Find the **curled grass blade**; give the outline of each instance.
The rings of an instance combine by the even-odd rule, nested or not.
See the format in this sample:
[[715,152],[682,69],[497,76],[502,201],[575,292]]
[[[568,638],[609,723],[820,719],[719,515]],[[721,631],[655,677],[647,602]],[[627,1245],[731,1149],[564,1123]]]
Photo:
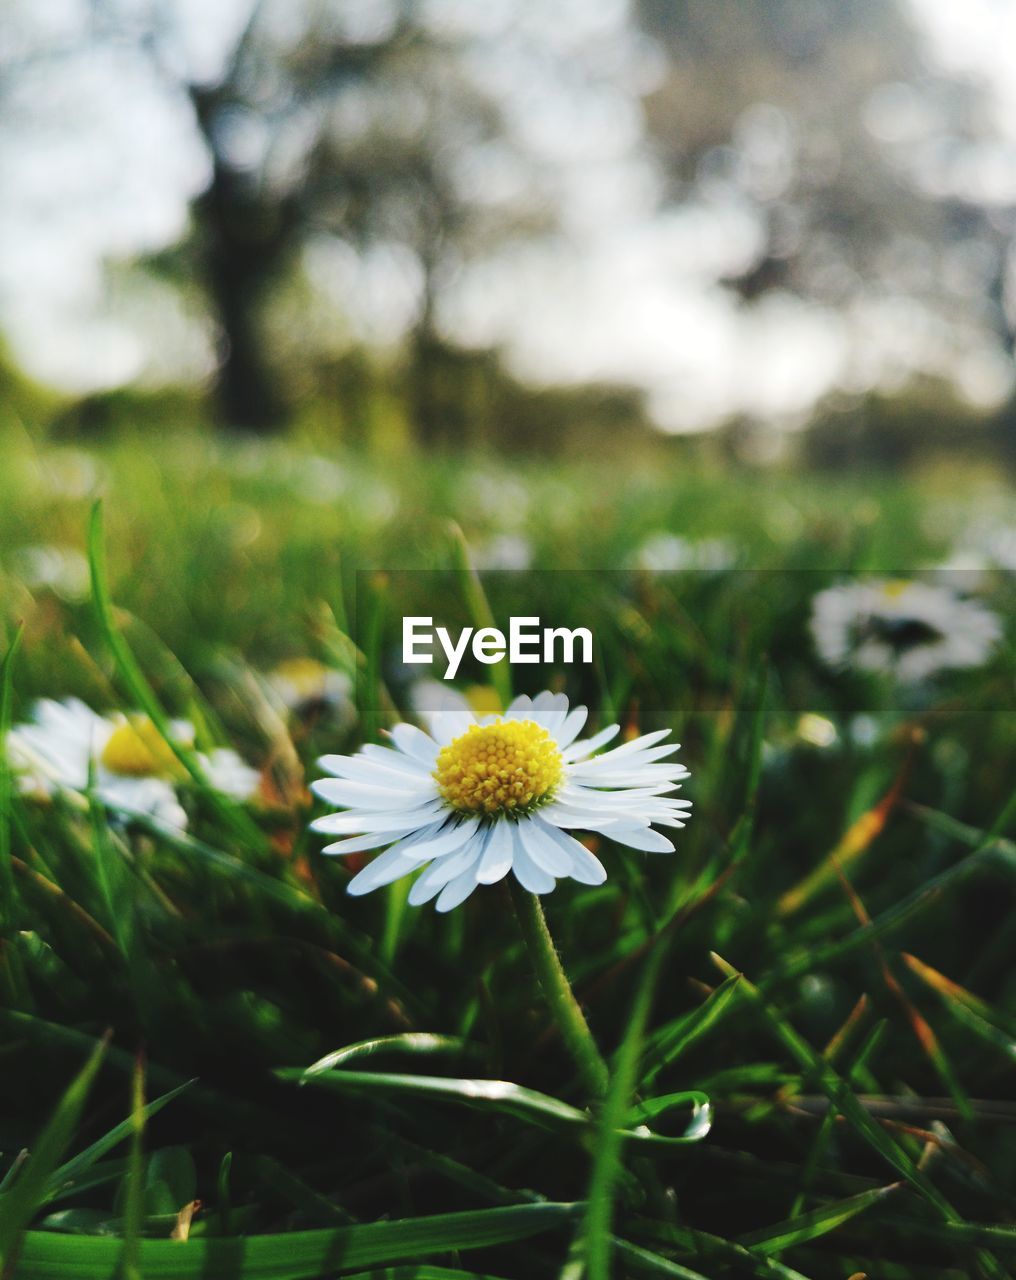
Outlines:
[[[333,1070],[311,1075],[298,1068],[279,1068],[273,1074],[283,1082],[322,1087],[338,1092],[373,1093],[408,1097],[421,1097],[505,1113],[558,1132],[573,1132],[582,1138],[595,1131],[595,1123],[589,1113],[557,1098],[508,1081],[479,1078],[460,1078]],[[653,1133],[642,1124],[619,1128],[620,1137],[648,1146],[674,1146],[701,1140],[707,1130],[703,1123],[703,1110],[709,1106],[704,1094],[674,1095],[666,1110],[678,1105],[677,1098],[689,1106],[691,1113],[686,1134],[672,1136]]]
[[413,1055],[452,1054],[478,1054],[481,1047],[459,1037],[447,1036],[430,1033],[405,1033],[361,1041],[330,1052],[302,1071],[304,1080],[334,1069],[356,1059],[389,1053]]

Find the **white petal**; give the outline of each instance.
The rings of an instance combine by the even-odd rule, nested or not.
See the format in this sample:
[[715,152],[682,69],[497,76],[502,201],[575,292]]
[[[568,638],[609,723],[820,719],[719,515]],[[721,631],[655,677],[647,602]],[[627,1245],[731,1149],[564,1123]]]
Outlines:
[[439,752],[438,744],[427,734],[415,726],[401,722],[390,731],[390,735],[398,750],[412,758],[432,766]]
[[427,872],[425,871],[415,880],[409,892],[408,903],[414,907],[423,905],[430,901],[442,891],[444,885],[425,879]]
[[466,848],[448,858],[431,864],[419,877],[410,890],[409,903],[414,906],[421,905],[436,896],[447,884],[467,874],[475,880],[476,865],[482,853],[486,836],[486,832],[470,840]]
[[[349,854],[379,847],[385,844],[392,843],[399,834],[388,831],[382,831],[353,836],[323,847],[322,852],[328,854]],[[423,833],[438,832],[444,823],[436,822],[423,829]]]
[[667,837],[649,827],[644,827],[636,823],[619,822],[605,823],[600,827],[601,833],[608,838],[632,848],[650,852],[672,852],[675,846]]
[[522,887],[533,893],[550,893],[556,884],[554,877],[538,866],[528,852],[522,838],[519,825],[512,828],[513,848],[512,871]]
[[322,834],[341,835],[363,834],[386,831],[398,834],[433,823],[439,813],[444,812],[441,802],[437,800],[428,805],[402,812],[393,811],[385,812],[354,811],[324,815],[310,823],[312,829]]
[[540,815],[548,821],[561,828],[584,828],[588,826],[588,821],[592,816],[589,811],[577,808],[555,801],[543,807],[540,811]]
[[584,726],[588,716],[587,707],[579,705],[572,709],[565,718],[555,736],[559,747],[563,749],[569,747]]
[[431,725],[434,737],[439,745],[446,745],[466,732],[470,727],[476,723],[476,717],[470,712],[457,712],[450,711],[435,713],[431,718]]
[[620,730],[620,724],[612,724],[600,731],[591,738],[578,741],[564,751],[564,757],[566,761],[573,762],[585,759],[600,747],[614,738]]
[[472,834],[464,846],[442,858],[432,860],[415,882],[410,892],[409,902],[413,905],[418,905],[431,899],[446,884],[470,867],[474,873],[483,850],[486,838],[486,831]]
[[422,853],[426,859],[442,859],[466,843],[475,833],[479,824],[478,817],[461,822],[432,827],[408,840],[403,842],[403,847],[411,856],[415,857]]
[[614,790],[594,788],[584,784],[565,784],[558,793],[561,803],[579,809],[587,807],[594,811],[604,811],[624,807],[632,808],[638,803],[644,801],[657,804],[668,798],[667,793],[673,789],[673,784],[663,782],[652,786],[638,787],[627,787]]
[[389,751],[387,760],[359,755],[355,756],[325,755],[316,762],[325,772],[336,778],[363,782],[391,788],[420,786],[421,776],[427,776],[422,767],[395,752]]
[[[596,758],[597,762],[622,760],[626,757],[644,753],[671,733],[671,729],[661,729],[624,743],[601,755]],[[680,743],[671,743],[660,749],[665,753],[679,749]]]
[[353,877],[347,886],[347,892],[353,896],[361,896],[405,876],[411,868],[407,867],[406,861],[397,849],[393,848],[380,855]]
[[411,787],[403,785],[392,788],[358,783],[336,778],[324,778],[311,783],[311,790],[327,802],[349,808],[358,807],[366,810],[383,811],[394,809],[408,810],[438,795],[434,783],[416,784]]
[[376,761],[389,768],[402,771],[411,774],[430,774],[433,769],[433,761],[428,762],[405,754],[392,748],[375,744],[366,744],[360,748],[359,755],[365,758]]
[[678,782],[690,776],[687,770],[682,767],[667,768],[659,771],[657,766],[649,765],[640,770],[626,771],[605,770],[598,773],[584,772],[569,770],[568,778],[575,783],[605,791],[626,788],[635,788],[642,789],[647,786],[659,787],[663,790],[671,789]]
[[345,839],[323,846],[320,853],[332,856],[339,856],[374,849],[391,843],[397,836],[393,833],[385,832]]
[[464,872],[470,870],[475,874],[475,868],[485,842],[485,836],[471,840],[467,846],[446,858],[432,862],[422,874],[418,883],[442,887],[455,879]]
[[479,883],[492,884],[503,878],[511,868],[514,848],[512,833],[513,824],[507,820],[502,820],[495,823],[491,829],[489,838],[476,873],[476,877]]
[[550,824],[540,823],[538,819],[530,818],[521,820],[518,825],[520,838],[531,857],[538,867],[554,877],[570,876],[572,870],[572,859],[570,853],[553,839]]
[[471,869],[465,871],[456,879],[444,887],[439,896],[435,905],[437,911],[444,913],[461,904],[477,888],[477,882]]
[[596,857],[575,838],[558,829],[550,822],[543,819],[542,815],[537,815],[538,820],[542,822],[547,831],[549,838],[553,839],[568,855],[572,863],[571,877],[584,884],[597,885],[603,883],[607,877],[606,870]]
[[530,719],[533,704],[532,699],[527,695],[518,695],[509,705],[504,714],[505,720]]
[[[617,768],[627,770],[654,764],[673,754],[678,748],[677,744],[665,744],[632,753],[619,748],[594,756],[587,760],[573,763],[574,768],[587,770]],[[673,767],[673,763],[668,767]]]

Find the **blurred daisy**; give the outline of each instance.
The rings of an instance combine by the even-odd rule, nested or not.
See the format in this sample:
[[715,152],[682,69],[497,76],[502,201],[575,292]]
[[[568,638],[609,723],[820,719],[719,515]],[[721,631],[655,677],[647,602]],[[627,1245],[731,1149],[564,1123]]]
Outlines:
[[724,539],[709,539],[693,541],[669,533],[659,532],[648,537],[635,554],[634,561],[635,567],[651,572],[665,573],[686,570],[700,570],[718,572],[731,568],[737,561],[736,547]]
[[521,534],[513,533],[497,534],[487,541],[474,548],[473,561],[477,569],[492,571],[524,571],[531,567],[533,559],[533,549],[528,539]]
[[86,558],[78,549],[71,546],[47,545],[30,545],[19,548],[11,557],[11,567],[18,578],[32,591],[47,589],[69,602],[81,601],[88,595],[90,583],[89,567]]
[[962,559],[973,568],[999,568],[1010,571],[1016,570],[1016,526],[986,516],[969,527],[961,536],[953,559]]
[[916,581],[883,579],[850,583],[823,590],[812,601],[811,630],[818,653],[825,662],[836,667],[852,666],[864,671],[892,674],[905,683],[921,681],[944,669],[978,667],[986,661],[1003,635],[998,616],[975,601],[966,600],[947,588]]
[[287,709],[300,714],[319,708],[343,709],[351,705],[352,683],[347,674],[331,668],[310,657],[299,657],[285,660],[277,665],[268,676],[268,685]]
[[663,742],[670,730],[649,733],[602,754],[594,754],[620,731],[615,723],[588,739],[577,740],[588,714],[585,707],[570,709],[567,697],[544,692],[536,698],[517,697],[503,715],[476,716],[469,708],[439,710],[430,715],[431,734],[404,722],[391,730],[392,747],[367,745],[356,756],[324,756],[318,763],[331,775],[311,787],[323,799],[344,809],[314,821],[314,830],[343,838],[323,849],[328,854],[343,854],[391,846],[352,879],[348,892],[362,895],[426,866],[409,891],[410,904],[419,905],[435,898],[438,911],[448,911],[468,897],[478,885],[495,883],[511,872],[527,891],[549,893],[561,876],[592,885],[603,883],[607,873],[596,857],[568,832],[575,828],[595,832],[634,849],[671,852],[674,844],[652,825],[683,828],[691,802],[668,796],[689,773],[682,764],[666,760],[679,746]]
[[[120,814],[148,816],[181,831],[187,827],[187,816],[178,799],[176,787],[189,777],[173,751],[146,715],[99,715],[77,698],[61,702],[44,698],[34,705],[32,722],[12,727],[7,738],[7,754],[22,793],[49,796],[57,792],[85,792],[93,772],[97,797]],[[196,754],[213,788],[238,801],[252,800],[258,790],[261,776],[229,748],[217,748],[207,754]],[[172,721],[171,734],[178,745],[192,747],[195,733],[189,721]]]

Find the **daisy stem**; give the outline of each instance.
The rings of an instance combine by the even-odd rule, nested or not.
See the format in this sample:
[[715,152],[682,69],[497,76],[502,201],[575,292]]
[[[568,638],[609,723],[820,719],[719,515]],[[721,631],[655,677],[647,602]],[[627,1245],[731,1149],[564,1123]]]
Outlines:
[[609,1077],[608,1069],[570,985],[549,929],[539,896],[523,889],[513,878],[509,877],[512,899],[521,930],[542,990],[563,1039],[590,1092],[598,1098],[605,1094]]

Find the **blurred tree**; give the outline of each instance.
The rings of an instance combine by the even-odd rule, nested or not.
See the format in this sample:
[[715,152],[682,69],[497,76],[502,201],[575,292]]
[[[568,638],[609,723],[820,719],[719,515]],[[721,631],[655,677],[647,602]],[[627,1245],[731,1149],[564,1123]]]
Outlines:
[[[448,434],[445,381],[454,359],[436,327],[435,306],[442,283],[470,253],[489,248],[501,237],[546,226],[547,212],[529,196],[514,204],[489,200],[475,172],[484,148],[507,145],[497,102],[465,68],[466,43],[429,26],[423,5],[412,0],[368,6],[343,0],[293,0],[287,7],[262,1],[249,6],[245,24],[219,76],[188,84],[198,124],[212,158],[212,182],[194,205],[194,265],[204,282],[221,335],[217,393],[224,422],[250,430],[274,429],[289,418],[284,376],[273,364],[265,331],[265,311],[282,279],[300,269],[307,244],[330,239],[363,254],[380,248],[408,278],[412,294],[406,384],[412,418],[422,441],[432,445]],[[179,8],[168,3],[150,30],[149,46],[164,68],[172,64],[164,43],[178,37]]]
[[[982,91],[933,70],[905,0],[621,0],[601,7],[569,0],[471,6],[467,0],[221,0],[205,13],[194,0],[66,0],[61,10],[10,0],[18,15],[0,40],[0,64],[45,62],[16,95],[0,93],[7,124],[35,113],[58,161],[35,161],[35,144],[21,147],[19,184],[34,186],[13,238],[38,221],[55,241],[72,241],[52,212],[86,205],[87,188],[107,187],[106,213],[81,209],[77,272],[95,296],[109,284],[108,264],[138,263],[168,286],[150,302],[169,347],[170,306],[200,289],[218,333],[215,389],[223,422],[263,432],[289,421],[302,397],[327,396],[337,412],[366,419],[372,378],[400,397],[419,439],[430,446],[502,431],[499,414],[477,412],[497,374],[544,377],[539,360],[518,358],[517,332],[537,316],[540,276],[558,277],[584,297],[582,271],[554,273],[568,259],[607,264],[619,283],[617,313],[583,327],[592,362],[573,361],[567,316],[556,368],[572,378],[649,390],[664,364],[618,342],[613,363],[609,322],[632,313],[629,333],[666,341],[668,301],[682,292],[743,333],[780,292],[819,305],[853,362],[840,379],[849,388],[900,386],[922,369],[973,385],[985,404],[1007,375],[997,357],[1016,332],[1013,198],[992,176],[1006,169]],[[80,84],[110,88],[105,108],[85,122],[88,148],[73,138],[68,106],[38,107],[74,59],[86,65]],[[204,387],[209,371],[207,324],[182,313],[173,322],[178,346],[200,330],[181,380]],[[109,341],[108,368],[81,385],[103,389],[138,377],[144,360]],[[102,146],[124,101],[138,103],[138,123],[120,147],[134,180],[116,182],[116,148]],[[52,177],[70,147],[76,158],[66,199]],[[698,255],[699,231],[714,216],[720,246]],[[150,132],[161,139],[159,162],[136,163]],[[71,271],[50,270],[58,296]],[[335,393],[338,378],[355,378],[350,395]],[[695,206],[682,233],[675,211]],[[22,284],[37,275],[26,252]],[[640,307],[648,275],[652,306]],[[176,243],[188,206],[191,228]]]
[[740,202],[754,210],[763,232],[755,257],[727,277],[726,284],[749,304],[774,290],[786,290],[843,312],[871,298],[914,300],[950,322],[997,333],[1011,352],[1016,328],[1016,307],[1005,308],[1009,250],[1016,224],[1012,209],[1001,209],[977,174],[978,166],[995,164],[992,117],[984,87],[935,72],[914,13],[895,0],[637,0],[638,19],[666,54],[666,74],[646,104],[648,125],[668,184],[665,201],[678,203],[693,198]]
[[956,396],[955,389],[945,379],[929,378],[918,379],[904,391],[891,396],[874,392],[852,399],[836,397],[820,407],[798,443],[801,460],[809,467],[833,472],[870,470],[880,472],[902,470],[958,456],[983,459],[1000,454],[1000,418],[976,412]]
[[196,263],[211,302],[220,332],[220,365],[216,388],[223,420],[229,425],[259,432],[283,426],[291,414],[284,381],[270,359],[264,327],[264,311],[281,276],[295,268],[304,235],[320,214],[330,108],[348,87],[377,76],[387,57],[405,34],[401,21],[384,22],[361,38],[341,28],[332,5],[292,4],[286,21],[280,22],[279,10],[259,1],[250,6],[246,21],[220,76],[188,85],[197,120],[212,159],[212,182],[194,205]]
[[774,288],[789,288],[824,300],[843,299],[856,285],[886,272],[886,250],[899,235],[940,239],[944,230],[942,210],[914,187],[870,128],[872,98],[885,88],[928,76],[919,41],[900,4],[883,0],[639,0],[639,17],[667,55],[667,75],[646,104],[649,127],[669,182],[669,199],[680,201],[698,193],[747,201],[760,215],[765,237],[754,260],[728,282],[748,302]]

